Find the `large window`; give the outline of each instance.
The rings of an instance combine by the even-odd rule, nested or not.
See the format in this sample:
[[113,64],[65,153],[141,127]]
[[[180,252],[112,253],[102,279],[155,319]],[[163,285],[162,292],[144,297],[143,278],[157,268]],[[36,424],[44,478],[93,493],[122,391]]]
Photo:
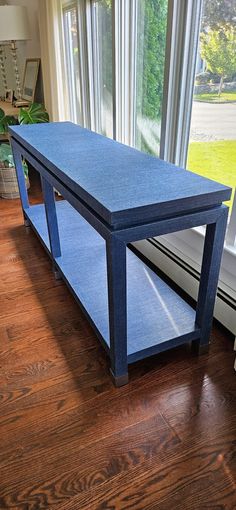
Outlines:
[[[122,142],[130,144],[149,153],[158,155],[160,145],[166,38],[168,0],[132,0],[128,2],[124,0],[80,0],[64,7],[64,25],[66,45],[66,57],[68,72],[68,88],[70,92],[70,98],[71,118],[98,132],[110,137],[115,137]],[[79,84],[77,77],[79,72],[81,75]]]

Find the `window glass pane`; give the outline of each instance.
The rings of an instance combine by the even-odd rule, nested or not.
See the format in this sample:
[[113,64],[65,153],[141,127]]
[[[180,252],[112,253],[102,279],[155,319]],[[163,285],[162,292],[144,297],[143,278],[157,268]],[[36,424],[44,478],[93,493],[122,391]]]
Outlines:
[[80,84],[79,65],[78,42],[77,17],[77,13],[76,6],[72,8],[64,11],[64,30],[65,40],[66,60],[68,83],[69,102],[70,112],[70,117],[72,121],[80,123],[81,121],[81,107]]
[[113,104],[112,95],[113,91],[112,72],[112,11],[111,0],[97,0],[94,4],[95,26],[93,37],[95,60],[94,58],[95,68],[95,73],[96,101],[95,110],[97,130],[106,136],[113,137]]
[[166,36],[168,0],[138,0],[137,25],[137,44],[136,67],[136,104],[135,127],[135,146],[144,151],[154,154],[159,154],[161,123],[161,117],[163,89]]
[[190,170],[235,188],[236,184],[236,5],[235,0],[220,0],[216,2],[212,0],[203,0],[203,7],[195,84],[189,149],[187,166]]

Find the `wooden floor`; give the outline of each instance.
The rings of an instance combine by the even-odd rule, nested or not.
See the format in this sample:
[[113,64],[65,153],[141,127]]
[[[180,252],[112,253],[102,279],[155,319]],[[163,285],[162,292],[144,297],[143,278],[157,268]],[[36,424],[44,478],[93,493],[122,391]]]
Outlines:
[[[215,324],[210,353],[198,359],[184,346],[130,367],[130,384],[117,390],[113,387],[108,370],[108,359],[89,325],[62,281],[55,281],[48,258],[33,232],[23,226],[19,200],[0,200],[0,355],[1,371],[0,394],[0,508],[20,510],[46,509],[67,510],[236,510],[235,459],[236,435],[236,378],[234,370],[233,337]],[[37,201],[38,196],[33,185],[30,196]]]

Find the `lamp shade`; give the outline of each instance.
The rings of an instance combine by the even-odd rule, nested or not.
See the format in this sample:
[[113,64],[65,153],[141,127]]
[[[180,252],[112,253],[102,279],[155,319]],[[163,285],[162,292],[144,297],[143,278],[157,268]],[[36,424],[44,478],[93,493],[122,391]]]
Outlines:
[[30,39],[29,20],[28,19],[27,8],[23,6],[5,5],[0,6],[0,41],[23,40]]

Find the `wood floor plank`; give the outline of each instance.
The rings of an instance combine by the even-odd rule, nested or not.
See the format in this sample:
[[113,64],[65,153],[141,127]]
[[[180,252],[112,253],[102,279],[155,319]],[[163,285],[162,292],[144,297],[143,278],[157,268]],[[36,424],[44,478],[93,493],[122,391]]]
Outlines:
[[[79,356],[76,352],[72,357],[70,366],[73,367],[75,381],[74,388],[78,385],[80,389],[76,401],[72,400],[66,395],[66,401],[60,411],[60,422],[55,411],[59,403],[63,398],[63,381],[66,376],[67,367],[63,362],[63,356],[58,360],[45,360],[45,374],[43,364],[23,368],[12,377],[19,381],[22,374],[24,383],[21,390],[9,381],[8,388],[2,395],[2,400],[5,404],[0,422],[2,426],[2,434],[7,433],[9,440],[13,441],[16,427],[18,442],[25,436],[25,422],[30,427],[29,436],[34,435],[34,426],[37,421],[37,438],[42,436],[45,432],[47,417],[50,417],[50,426],[61,444],[84,428],[84,423],[88,422],[89,424],[86,430],[86,436],[90,437],[89,429],[93,438],[93,429],[90,424],[96,423],[97,434],[105,434],[112,415],[113,419],[113,432],[116,422],[116,417],[118,412],[118,427],[120,413],[129,420],[137,420],[136,409],[138,410],[140,420],[161,411],[168,423],[168,419],[162,409],[162,402],[168,400],[169,395],[176,394],[177,402],[180,384],[183,390],[192,383],[194,391],[198,390],[200,379],[197,365],[195,373],[198,377],[197,389],[192,382],[194,376],[192,371],[181,372],[181,376],[173,378],[172,382],[168,376],[168,366],[166,372],[166,380],[162,376],[162,383],[152,378],[145,385],[145,376],[143,380],[143,386],[137,389],[134,384],[118,391],[112,387],[103,358],[104,363],[97,363],[98,351],[92,350]],[[14,403],[16,398],[18,402],[18,412],[17,425],[13,422],[12,426],[8,423],[14,419],[15,414]],[[47,390],[56,386],[55,393],[50,399]],[[94,396],[92,410],[89,399]],[[34,380],[36,388],[31,387]],[[86,442],[85,435],[80,438]],[[223,406],[221,422],[223,424]],[[45,442],[41,442],[47,446],[47,437]],[[46,372],[50,371],[50,379]],[[124,417],[122,423],[125,427]],[[168,424],[173,428],[172,422]],[[66,358],[68,364],[68,352]]]
[[[35,460],[35,464],[38,468],[38,476],[31,474],[31,482],[27,484],[28,489],[27,500],[36,503],[43,492],[47,500],[47,505],[56,509],[59,504],[70,496],[86,491],[114,477],[122,472],[126,473],[132,468],[142,464],[146,460],[150,460],[154,455],[160,464],[165,458],[167,453],[171,453],[179,441],[163,420],[159,414],[153,418],[138,423],[91,445],[78,451],[74,456],[75,461],[68,464],[68,469],[64,470],[60,476],[56,475],[56,471],[51,464],[51,470],[46,479],[44,469]],[[25,496],[24,485],[19,481],[16,491],[14,486],[10,486],[2,487],[2,494],[4,494],[4,504],[10,504],[13,500],[17,500],[20,504]],[[71,456],[72,450],[71,447],[69,453]],[[95,460],[95,450],[96,452],[96,463]]]
[[59,510],[101,510],[105,509],[140,510],[192,509],[196,510],[224,508],[228,510],[235,510],[235,475],[236,471],[235,456],[235,442],[232,437],[230,440],[209,444],[201,448],[191,448],[180,456],[175,457],[167,463],[163,462],[161,467],[155,465],[145,464],[126,473],[122,473],[111,480],[98,485],[98,487],[82,493],[59,506]]

